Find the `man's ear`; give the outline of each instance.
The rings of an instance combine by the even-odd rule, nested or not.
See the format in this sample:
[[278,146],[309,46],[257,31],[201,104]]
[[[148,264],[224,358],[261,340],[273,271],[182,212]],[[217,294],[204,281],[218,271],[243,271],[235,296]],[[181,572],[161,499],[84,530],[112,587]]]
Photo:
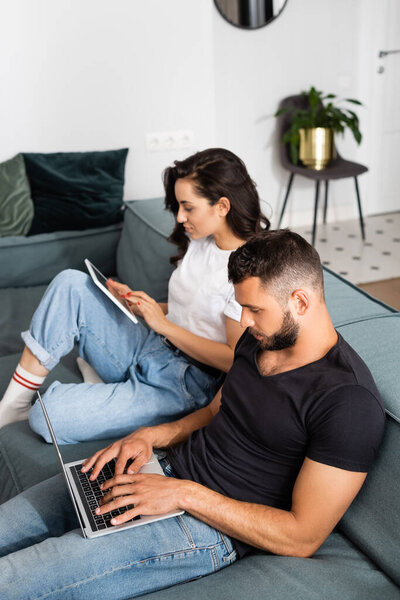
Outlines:
[[231,206],[230,200],[226,197],[221,197],[218,201],[217,205],[219,210],[219,215],[224,217],[229,213]]
[[292,293],[291,298],[291,302],[293,307],[296,314],[300,316],[304,315],[307,311],[310,305],[310,300],[309,293],[305,290],[301,289],[297,289]]

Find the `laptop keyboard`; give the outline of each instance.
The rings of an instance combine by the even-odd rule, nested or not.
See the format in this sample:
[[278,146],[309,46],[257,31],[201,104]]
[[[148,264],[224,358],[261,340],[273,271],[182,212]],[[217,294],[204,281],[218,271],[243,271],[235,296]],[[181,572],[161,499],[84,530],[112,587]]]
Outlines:
[[[112,478],[114,474],[115,459],[105,465],[95,481],[90,481],[89,479],[91,472],[81,473],[82,464],[73,465],[69,467],[79,492],[88,519],[93,532],[115,527],[110,523],[112,518],[124,513],[125,511],[133,508],[132,504],[123,507],[102,515],[98,515],[94,512],[99,505],[100,499],[106,494],[99,488],[102,483]],[[139,515],[126,522],[128,523],[132,521],[140,519]]]

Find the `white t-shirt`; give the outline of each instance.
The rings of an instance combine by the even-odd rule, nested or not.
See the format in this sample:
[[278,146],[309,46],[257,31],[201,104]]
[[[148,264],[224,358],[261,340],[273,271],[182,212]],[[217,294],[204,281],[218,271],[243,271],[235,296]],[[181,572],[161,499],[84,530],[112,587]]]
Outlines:
[[241,312],[241,306],[235,301],[233,285],[228,280],[227,263],[232,250],[222,250],[218,248],[212,235],[198,240],[192,240],[184,257],[178,264],[169,281],[168,294],[168,311],[167,318],[172,322],[200,336],[216,341],[226,343],[225,316],[240,322]]

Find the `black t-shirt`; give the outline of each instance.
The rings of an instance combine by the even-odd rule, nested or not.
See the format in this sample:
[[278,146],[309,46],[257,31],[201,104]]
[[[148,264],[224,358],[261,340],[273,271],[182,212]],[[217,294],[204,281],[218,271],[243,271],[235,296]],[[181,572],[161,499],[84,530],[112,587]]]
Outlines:
[[[367,472],[375,457],[383,434],[384,422],[384,411],[380,397],[370,372],[364,362],[339,334],[337,342],[321,360],[290,371],[266,376],[261,375],[257,363],[258,341],[246,330],[236,346],[234,363],[225,380],[219,412],[207,426],[193,433],[187,441],[169,451],[169,457],[175,473],[179,478],[192,480],[234,499],[290,510],[294,484],[305,457],[321,463],[351,471]],[[253,548],[236,540],[237,553],[242,556]]]

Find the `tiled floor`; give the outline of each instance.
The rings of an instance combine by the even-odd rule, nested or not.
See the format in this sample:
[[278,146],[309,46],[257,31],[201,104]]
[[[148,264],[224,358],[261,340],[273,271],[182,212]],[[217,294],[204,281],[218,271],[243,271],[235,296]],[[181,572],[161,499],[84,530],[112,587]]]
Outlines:
[[[400,212],[374,216],[365,218],[365,226],[366,240],[362,241],[359,219],[326,224],[318,224],[315,246],[320,255],[323,264],[341,275],[356,284],[389,279],[400,277]],[[294,229],[303,236],[311,242],[311,228],[307,226]]]

